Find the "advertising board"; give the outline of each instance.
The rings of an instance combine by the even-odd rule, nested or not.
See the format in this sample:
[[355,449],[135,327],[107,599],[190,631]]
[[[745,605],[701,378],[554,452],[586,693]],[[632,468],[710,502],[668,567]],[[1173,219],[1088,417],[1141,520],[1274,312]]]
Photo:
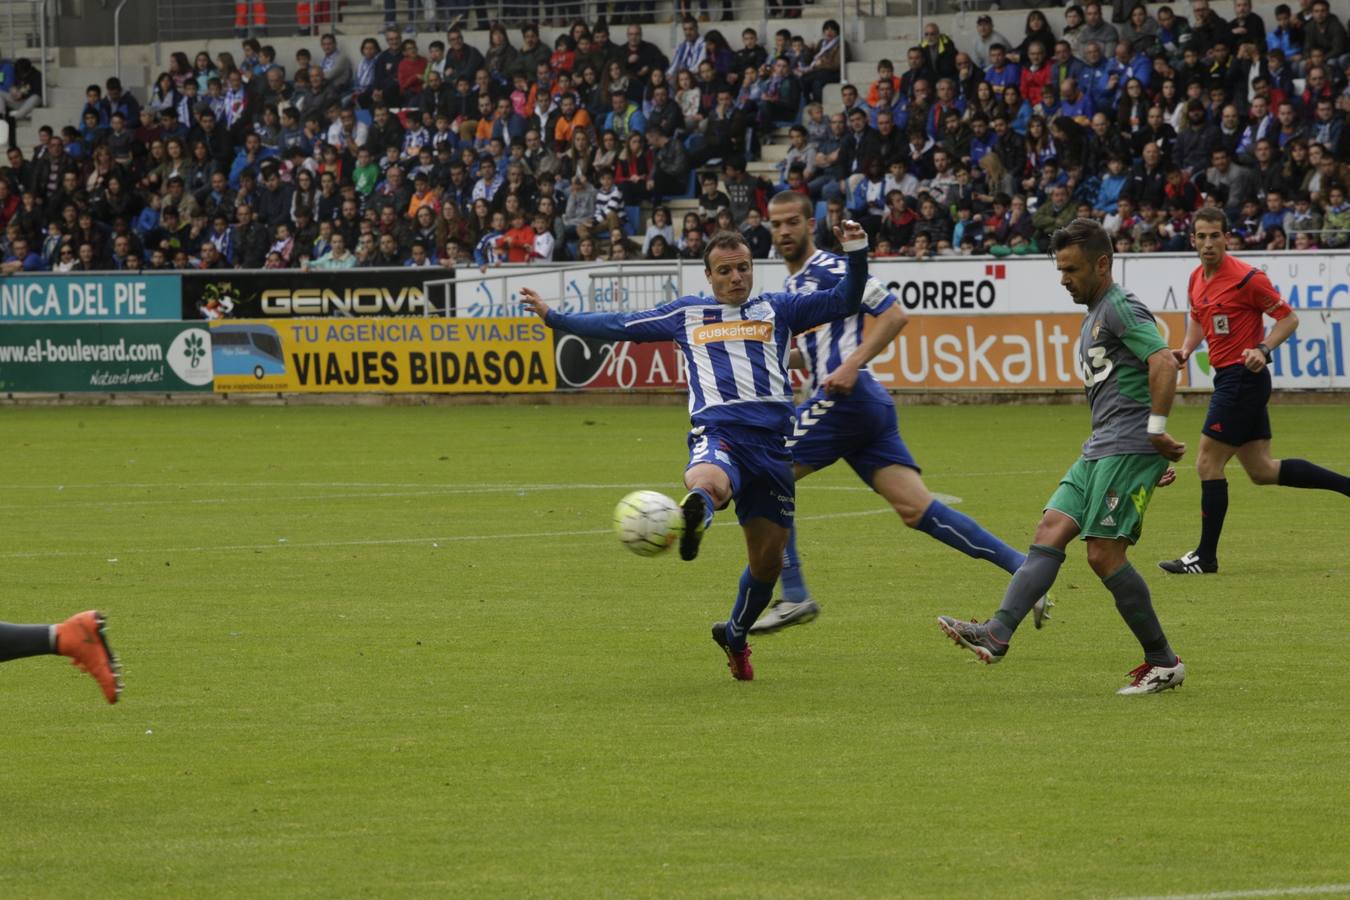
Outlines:
[[9,324],[0,329],[0,392],[181,392],[210,390],[213,376],[211,336],[205,327],[181,323],[57,323]]
[[210,323],[216,392],[419,392],[448,393],[552,391],[555,385],[553,332],[536,318],[456,320],[445,319],[375,318],[354,320],[218,320]]

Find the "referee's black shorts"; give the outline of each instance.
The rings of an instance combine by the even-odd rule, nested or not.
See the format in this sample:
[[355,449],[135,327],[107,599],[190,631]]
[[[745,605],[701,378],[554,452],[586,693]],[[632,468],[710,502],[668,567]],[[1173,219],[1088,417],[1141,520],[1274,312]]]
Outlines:
[[1236,364],[1217,370],[1214,377],[1214,389],[1202,433],[1217,441],[1237,447],[1252,441],[1270,439],[1272,435],[1267,406],[1272,387],[1271,377],[1268,366],[1258,373],[1251,372],[1244,365]]

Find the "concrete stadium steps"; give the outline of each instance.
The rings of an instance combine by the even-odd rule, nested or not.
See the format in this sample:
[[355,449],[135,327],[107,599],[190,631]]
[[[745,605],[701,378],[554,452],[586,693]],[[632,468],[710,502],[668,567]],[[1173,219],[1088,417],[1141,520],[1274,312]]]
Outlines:
[[[61,59],[74,58],[74,54],[67,50],[54,52],[55,60],[49,57],[47,94],[47,105],[34,111],[32,118],[17,123],[16,143],[27,152],[36,143],[39,128],[45,124],[57,129],[69,125],[78,126],[85,101],[85,91],[90,84],[104,85],[107,79],[117,73],[116,65],[59,65]],[[121,78],[140,101],[146,98],[146,86],[151,77],[149,66],[124,63],[121,68]]]

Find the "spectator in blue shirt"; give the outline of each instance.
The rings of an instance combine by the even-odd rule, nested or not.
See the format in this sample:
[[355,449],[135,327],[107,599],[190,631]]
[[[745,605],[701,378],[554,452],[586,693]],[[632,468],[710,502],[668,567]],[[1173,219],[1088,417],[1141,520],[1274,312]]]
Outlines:
[[1095,111],[1091,98],[1081,91],[1077,82],[1074,78],[1069,78],[1060,83],[1060,103],[1058,114],[1077,120],[1082,124],[1087,124]]
[[985,69],[985,80],[995,87],[1000,88],[1010,85],[1016,87],[1020,86],[1021,68],[1016,63],[1008,62],[1006,56],[1006,48],[1000,44],[990,45],[989,52],[990,65]]
[[626,135],[630,133],[646,134],[646,120],[639,105],[628,101],[626,89],[617,88],[612,91],[611,97],[612,109],[604,118],[601,132],[614,131],[621,143],[626,140]]
[[0,262],[0,275],[13,275],[23,272],[38,272],[46,270],[46,266],[41,256],[30,248],[28,240],[23,237],[16,237],[13,241],[9,252]]
[[1280,4],[1275,9],[1277,26],[1266,34],[1266,50],[1271,51],[1277,50],[1281,51],[1285,60],[1296,62],[1300,59],[1303,47],[1303,33],[1288,4]]

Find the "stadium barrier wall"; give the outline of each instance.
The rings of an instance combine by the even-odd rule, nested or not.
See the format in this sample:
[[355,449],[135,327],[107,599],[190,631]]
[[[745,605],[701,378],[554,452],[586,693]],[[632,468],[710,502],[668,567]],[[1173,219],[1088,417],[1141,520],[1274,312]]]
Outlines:
[[0,279],[0,323],[22,322],[103,321],[177,321],[181,319],[182,278],[179,274],[133,276],[114,274],[74,273],[63,275],[12,276]]
[[[685,295],[708,295],[710,291],[700,261],[672,261],[576,266],[509,266],[488,270],[464,269],[457,273],[457,297],[447,301],[447,314],[459,317],[516,315],[521,288],[533,288],[564,312],[627,312],[648,309]],[[986,313],[1048,313],[1072,311],[1072,302],[1058,286],[1058,275],[1047,255],[998,259],[983,257],[943,257],[921,260],[873,259],[869,270],[895,292],[908,312],[927,315],[966,315]],[[1350,308],[1350,253],[1302,252],[1244,254],[1241,259],[1265,271],[1291,304],[1301,309]],[[1159,254],[1116,258],[1114,278],[1156,312],[1185,310],[1188,279],[1196,266],[1195,254]],[[754,292],[780,291],[787,270],[781,260],[756,261]],[[652,275],[663,274],[661,290],[651,289]]]
[[[702,268],[697,262],[574,267],[510,267],[446,278],[447,270],[410,268],[329,272],[198,272],[126,275],[81,273],[0,279],[0,392],[216,391],[221,393],[356,392],[527,392],[556,390],[677,389],[686,385],[682,359],[673,347],[606,343],[553,334],[532,318],[518,319],[519,288],[533,285],[564,309],[611,311],[650,307],[658,294],[699,293]],[[1000,260],[875,261],[873,269],[917,315],[872,367],[888,388],[965,391],[1078,389],[1073,350],[1081,317],[1057,287],[1047,258]],[[1264,269],[1302,315],[1299,333],[1275,353],[1271,368],[1277,388],[1350,390],[1346,361],[1350,353],[1350,254],[1295,253],[1243,257]],[[1117,278],[1152,307],[1175,344],[1184,326],[1185,285],[1194,267],[1194,256],[1161,254],[1117,260]],[[1182,385],[1204,389],[1212,384],[1204,348],[1188,364]],[[781,262],[757,267],[762,288],[781,276]],[[469,312],[510,313],[489,318]]]
[[554,333],[535,317],[467,320],[412,318],[252,320],[220,320],[209,323],[215,391],[222,393],[404,393],[547,392],[555,389]]
[[211,337],[204,326],[175,322],[105,322],[101,323],[43,322],[6,324],[0,330],[0,391],[9,393],[152,392],[159,393],[208,392],[212,390]]

